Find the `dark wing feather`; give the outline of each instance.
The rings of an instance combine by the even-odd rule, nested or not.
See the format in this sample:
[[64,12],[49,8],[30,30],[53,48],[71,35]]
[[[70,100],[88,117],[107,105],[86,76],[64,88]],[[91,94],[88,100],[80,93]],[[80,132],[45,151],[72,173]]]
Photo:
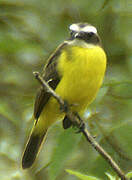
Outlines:
[[[48,81],[48,83],[52,89],[55,89],[57,86],[59,82],[61,77],[59,75],[57,71],[57,61],[59,54],[60,56],[61,50],[68,44],[65,42],[59,46],[56,50],[55,53],[51,55],[46,66],[45,66],[43,74],[43,78],[47,83]],[[41,87],[38,92],[36,96],[36,98],[34,108],[34,115],[35,119],[38,119],[44,107],[48,101],[51,96],[49,93],[48,93]]]

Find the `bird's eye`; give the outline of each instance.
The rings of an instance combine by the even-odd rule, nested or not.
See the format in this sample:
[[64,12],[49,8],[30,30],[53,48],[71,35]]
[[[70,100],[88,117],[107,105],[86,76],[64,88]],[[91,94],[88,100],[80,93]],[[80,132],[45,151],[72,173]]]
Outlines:
[[76,33],[73,31],[70,32],[71,36],[72,36]]
[[89,32],[88,35],[90,37],[91,37],[95,34],[93,32]]

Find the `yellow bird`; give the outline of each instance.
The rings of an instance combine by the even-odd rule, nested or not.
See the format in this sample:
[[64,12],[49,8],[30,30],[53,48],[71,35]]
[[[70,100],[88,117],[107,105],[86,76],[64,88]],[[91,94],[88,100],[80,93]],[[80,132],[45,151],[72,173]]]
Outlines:
[[[101,45],[101,41],[95,27],[87,23],[76,23],[69,26],[70,32],[70,38],[62,43],[56,50],[49,58],[43,72],[43,77],[48,83],[62,99],[66,101],[69,105],[72,104],[72,110],[77,112],[80,116],[83,114],[88,106],[95,98],[98,91],[102,84],[106,67],[106,55]],[[48,128],[55,122],[60,119],[63,120],[63,126],[65,129],[71,127],[71,122],[60,109],[60,106],[56,100],[47,92],[41,87],[36,97],[34,109],[34,115],[35,123],[30,136],[23,155],[22,160],[22,165],[23,169],[31,167],[36,158],[42,143],[45,139]]]

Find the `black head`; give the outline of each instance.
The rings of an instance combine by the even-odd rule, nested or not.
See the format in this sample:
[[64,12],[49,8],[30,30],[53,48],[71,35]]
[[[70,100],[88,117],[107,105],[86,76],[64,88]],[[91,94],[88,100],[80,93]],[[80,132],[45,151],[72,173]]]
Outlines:
[[70,31],[71,35],[70,40],[79,39],[79,40],[83,40],[87,43],[97,45],[101,45],[101,41],[97,32],[97,29],[93,26],[87,23],[75,23],[77,24],[73,24],[69,26]]

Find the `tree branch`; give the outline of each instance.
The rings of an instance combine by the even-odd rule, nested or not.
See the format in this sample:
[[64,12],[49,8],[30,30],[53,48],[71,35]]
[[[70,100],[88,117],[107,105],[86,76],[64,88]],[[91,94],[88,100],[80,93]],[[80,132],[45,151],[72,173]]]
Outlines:
[[81,122],[83,122],[75,113],[70,110],[70,108],[65,108],[65,103],[60,96],[56,94],[54,90],[48,85],[40,75],[39,72],[35,72],[33,73],[35,77],[35,78],[39,81],[43,88],[55,98],[63,109],[65,113],[70,120],[73,124],[74,125],[79,128],[79,131],[83,133],[83,134],[86,138],[89,143],[93,146],[95,150],[99,152],[102,157],[106,160],[117,174],[121,179],[122,180],[128,180],[128,179],[120,168],[107,152],[100,146],[88,131],[86,128],[84,123]]

